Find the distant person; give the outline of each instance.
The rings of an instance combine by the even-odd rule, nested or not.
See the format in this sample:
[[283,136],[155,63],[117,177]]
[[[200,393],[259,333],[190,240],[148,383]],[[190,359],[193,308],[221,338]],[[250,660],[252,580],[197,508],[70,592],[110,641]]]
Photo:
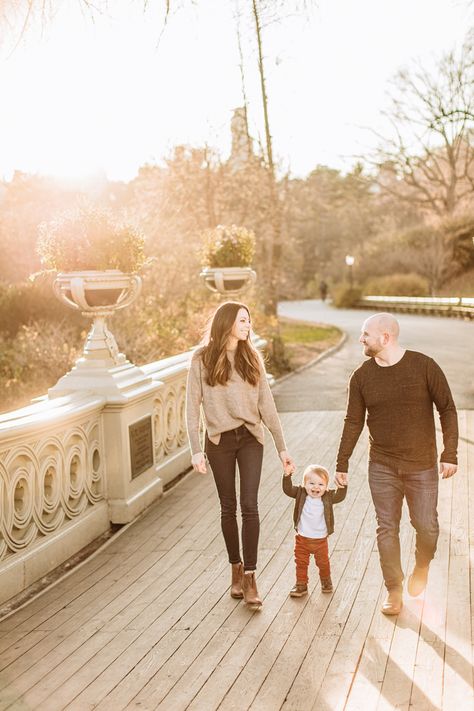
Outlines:
[[[282,429],[261,357],[251,342],[251,322],[249,310],[245,305],[237,302],[227,302],[220,305],[215,312],[203,347],[195,351],[191,361],[187,385],[186,413],[193,468],[198,472],[207,473],[209,462],[221,504],[221,527],[231,566],[231,597],[244,599],[250,609],[258,609],[263,605],[256,584],[257,553],[259,534],[258,493],[262,466],[264,434],[263,423],[270,430],[284,468],[289,471],[295,468],[287,451]],[[240,552],[239,535],[236,513],[237,506],[236,487],[236,463],[239,467],[240,487],[240,505],[242,516],[242,540],[243,566]],[[203,410],[206,429],[204,452],[199,437],[201,405]]]
[[328,286],[327,284],[323,279],[320,283],[319,287],[321,299],[324,302],[326,300],[328,292]]
[[402,586],[404,576],[401,568],[399,530],[403,498],[407,501],[411,522],[416,531],[415,565],[408,581],[408,592],[412,597],[421,594],[426,586],[430,563],[436,551],[439,529],[437,512],[438,482],[437,457],[433,403],[439,414],[443,438],[443,450],[440,457],[439,471],[443,479],[453,476],[457,470],[458,429],[456,408],[445,375],[433,359],[421,353],[405,349],[398,343],[399,323],[390,313],[381,313],[370,317],[363,323],[360,339],[368,359],[353,372],[350,379],[347,411],[337,458],[336,483],[346,485],[348,481],[348,462],[364,426],[366,415],[369,432],[369,484],[378,524],[377,541],[383,577],[388,594],[381,611],[389,616],[399,614],[403,603]]
[[329,472],[321,465],[311,464],[304,470],[302,482],[302,486],[296,486],[292,484],[291,473],[285,471],[282,482],[283,490],[288,496],[296,499],[293,514],[294,527],[296,531],[294,548],[296,569],[296,582],[289,595],[293,597],[302,597],[308,593],[308,571],[310,556],[314,555],[316,564],[319,570],[321,589],[323,593],[331,593],[333,589],[330,568],[328,545],[328,536],[334,532],[334,522],[333,505],[345,499],[347,488],[343,487],[336,490],[328,489],[329,479]]

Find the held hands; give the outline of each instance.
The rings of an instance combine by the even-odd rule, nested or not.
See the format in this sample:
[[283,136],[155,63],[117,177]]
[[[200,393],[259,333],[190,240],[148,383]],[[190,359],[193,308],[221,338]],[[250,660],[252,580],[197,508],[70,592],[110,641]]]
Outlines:
[[443,479],[446,479],[452,477],[457,471],[457,465],[454,464],[441,462],[440,465],[440,473]]
[[289,476],[289,475],[293,474],[296,468],[294,463],[288,452],[285,450],[279,453],[280,458],[282,462],[285,476]]
[[203,474],[207,473],[206,459],[203,452],[198,452],[192,456],[192,465],[194,470],[198,472]]
[[344,488],[348,483],[348,476],[347,472],[336,472],[335,475],[335,481],[338,488]]

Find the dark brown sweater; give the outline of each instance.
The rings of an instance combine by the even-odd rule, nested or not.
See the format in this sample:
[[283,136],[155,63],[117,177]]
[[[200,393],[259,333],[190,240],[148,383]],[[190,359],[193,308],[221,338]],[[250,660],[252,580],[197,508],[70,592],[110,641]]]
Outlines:
[[408,471],[420,470],[434,466],[437,458],[433,403],[438,411],[442,428],[444,448],[440,458],[442,462],[457,464],[458,429],[456,408],[445,375],[433,359],[421,353],[407,350],[399,362],[392,366],[382,367],[371,357],[354,371],[350,378],[347,411],[337,459],[337,471],[347,472],[349,460],[365,423],[366,413],[370,444],[369,459],[379,463],[404,467]]

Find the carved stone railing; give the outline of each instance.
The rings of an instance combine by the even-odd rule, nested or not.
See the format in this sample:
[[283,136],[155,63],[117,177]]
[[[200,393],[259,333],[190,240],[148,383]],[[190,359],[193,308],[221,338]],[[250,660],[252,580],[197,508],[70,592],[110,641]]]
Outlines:
[[26,587],[58,565],[108,529],[109,523],[105,493],[105,460],[101,414],[104,398],[77,394],[52,401],[44,400],[17,411],[0,416],[0,600],[4,601]]
[[[0,604],[20,592],[72,556],[110,528],[110,524],[130,521],[160,496],[173,479],[191,468],[185,421],[185,390],[190,352],[149,364],[142,368],[147,387],[139,389],[124,407],[121,403],[109,402],[106,396],[78,392],[55,398],[46,397],[23,409],[0,415]],[[144,416],[152,421],[152,461],[144,472],[134,477],[130,470],[129,422],[142,421]]]
[[[0,604],[16,595],[107,531],[112,523],[123,523],[132,520],[161,495],[173,479],[190,468],[185,419],[185,405],[187,365],[191,356],[190,352],[143,366],[147,387],[138,389],[124,407],[121,403],[109,402],[106,396],[79,392],[55,398],[46,397],[25,408],[0,415]],[[152,421],[152,460],[147,470],[134,478],[130,472],[129,421],[142,420],[144,415]]]
[[157,465],[157,472],[165,486],[188,467],[190,461],[185,418],[185,404],[187,369],[193,351],[189,351],[178,355],[150,363],[142,367],[144,372],[160,385],[153,402],[153,432],[155,461]]
[[[191,468],[185,421],[185,400],[187,369],[191,351],[141,367],[142,381],[137,388],[135,382],[125,405],[105,396],[80,391],[60,397],[44,397],[28,407],[0,415],[0,604],[19,593],[108,530],[111,523],[129,522],[160,496],[173,479]],[[151,419],[152,454],[149,466],[136,477],[131,471],[130,462],[132,457],[129,433],[130,423]]]

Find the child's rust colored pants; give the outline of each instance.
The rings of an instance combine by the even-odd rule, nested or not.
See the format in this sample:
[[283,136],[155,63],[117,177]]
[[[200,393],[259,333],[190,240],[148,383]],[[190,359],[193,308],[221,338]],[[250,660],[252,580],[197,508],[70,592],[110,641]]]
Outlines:
[[308,569],[310,557],[313,553],[318,568],[321,580],[330,576],[330,568],[328,550],[328,542],[327,537],[318,539],[305,537],[299,534],[295,535],[295,547],[296,579],[298,583],[308,584]]

